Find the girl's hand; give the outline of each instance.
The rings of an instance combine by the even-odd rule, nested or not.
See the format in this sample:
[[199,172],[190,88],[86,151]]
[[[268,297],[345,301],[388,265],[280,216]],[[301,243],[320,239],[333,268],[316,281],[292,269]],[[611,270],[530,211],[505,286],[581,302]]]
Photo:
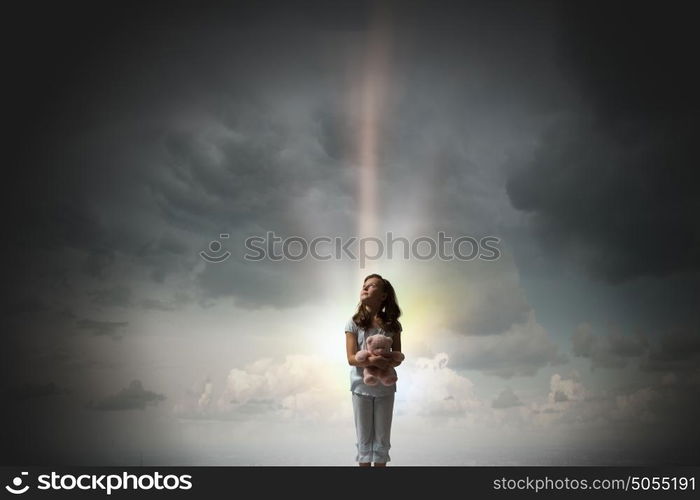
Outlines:
[[392,367],[396,367],[400,365],[406,357],[399,351],[394,351],[393,350],[390,364]]
[[384,369],[388,368],[390,365],[390,359],[386,358],[382,356],[370,356],[369,358],[369,362],[371,365],[383,370]]

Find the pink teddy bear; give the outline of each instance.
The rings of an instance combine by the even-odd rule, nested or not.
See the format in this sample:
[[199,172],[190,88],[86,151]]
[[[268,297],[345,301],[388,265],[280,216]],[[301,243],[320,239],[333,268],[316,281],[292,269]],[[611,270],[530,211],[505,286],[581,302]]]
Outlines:
[[[382,334],[376,334],[367,337],[365,341],[366,349],[358,351],[355,356],[357,361],[363,362],[371,356],[381,356],[394,361],[403,361],[405,357],[401,352],[390,351],[393,339]],[[394,367],[390,366],[384,369],[373,366],[364,367],[364,375],[363,380],[366,385],[372,386],[376,385],[380,382],[386,386],[391,385],[396,382],[398,378]]]

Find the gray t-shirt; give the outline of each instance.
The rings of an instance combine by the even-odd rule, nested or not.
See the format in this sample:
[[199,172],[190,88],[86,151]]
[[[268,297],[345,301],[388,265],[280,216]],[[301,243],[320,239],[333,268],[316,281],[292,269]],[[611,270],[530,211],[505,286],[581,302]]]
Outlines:
[[[378,397],[389,395],[396,392],[396,383],[389,386],[385,386],[380,382],[375,386],[369,386],[363,383],[363,367],[350,366],[350,389],[353,393]],[[345,332],[353,332],[357,337],[358,349],[362,351],[365,347],[365,338],[380,333],[393,338],[393,332],[388,332],[378,327],[374,327],[367,330],[367,331],[354,323],[351,317],[346,324],[345,328]]]

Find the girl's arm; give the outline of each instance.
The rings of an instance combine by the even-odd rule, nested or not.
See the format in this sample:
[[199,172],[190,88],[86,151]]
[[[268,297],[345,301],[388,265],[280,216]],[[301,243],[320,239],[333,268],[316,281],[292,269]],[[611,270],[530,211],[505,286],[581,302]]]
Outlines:
[[[401,332],[396,332],[393,336],[392,351],[397,352],[401,352]],[[403,361],[392,360],[389,364],[393,367],[399,366]]]
[[357,361],[354,355],[359,351],[356,334],[352,332],[346,332],[346,350],[347,358],[349,365],[354,366],[361,367],[365,367],[370,366],[369,359],[363,362]]

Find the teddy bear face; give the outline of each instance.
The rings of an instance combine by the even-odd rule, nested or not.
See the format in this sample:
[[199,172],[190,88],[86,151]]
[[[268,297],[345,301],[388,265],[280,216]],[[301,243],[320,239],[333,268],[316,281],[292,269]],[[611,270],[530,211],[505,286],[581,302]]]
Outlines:
[[369,336],[366,340],[367,350],[371,352],[376,355],[382,354],[386,354],[390,352],[393,339],[387,336],[380,334]]

